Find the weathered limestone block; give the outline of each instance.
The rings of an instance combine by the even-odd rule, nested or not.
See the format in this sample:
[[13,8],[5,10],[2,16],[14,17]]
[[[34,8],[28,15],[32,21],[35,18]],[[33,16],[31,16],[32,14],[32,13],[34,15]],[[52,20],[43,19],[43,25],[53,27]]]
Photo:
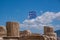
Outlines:
[[50,40],[49,37],[50,36],[44,35],[41,36],[45,39],[43,40]]
[[40,36],[30,36],[28,37],[27,35],[27,40],[40,40]]
[[50,40],[57,40],[57,38],[55,37],[50,36],[50,38],[49,36]]
[[44,26],[44,34],[50,33],[54,33],[54,31],[53,27]]
[[6,36],[6,28],[4,26],[0,26],[0,37],[2,37]]
[[57,37],[56,33],[48,33],[44,35],[50,40],[57,40]]
[[47,40],[44,36],[40,36],[40,40]]
[[57,34],[55,33],[48,33],[44,35],[55,37],[57,37]]
[[49,36],[49,39],[52,40],[57,40],[57,35],[54,31],[53,27],[44,26],[44,35]]
[[2,36],[1,38],[0,36],[0,40],[3,40]]
[[3,37],[4,40],[19,40],[19,37]]
[[32,36],[26,36],[20,37],[20,39],[18,40],[40,40],[40,36],[34,36],[30,35]]
[[15,22],[7,22],[6,25],[7,32],[7,36],[14,37],[19,37],[19,23]]

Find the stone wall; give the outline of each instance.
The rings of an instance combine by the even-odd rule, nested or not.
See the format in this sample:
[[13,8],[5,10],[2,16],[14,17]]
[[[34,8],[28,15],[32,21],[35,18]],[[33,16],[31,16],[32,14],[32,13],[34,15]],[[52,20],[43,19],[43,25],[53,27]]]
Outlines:
[[3,40],[2,36],[1,38],[0,36],[0,40]]
[[19,37],[3,37],[4,40],[19,40]]

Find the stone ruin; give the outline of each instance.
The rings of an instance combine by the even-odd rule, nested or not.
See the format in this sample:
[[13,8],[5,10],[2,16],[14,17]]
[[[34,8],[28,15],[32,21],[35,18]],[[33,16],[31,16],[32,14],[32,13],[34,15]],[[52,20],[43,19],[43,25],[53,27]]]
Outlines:
[[0,26],[0,37],[2,37],[6,36],[6,30],[4,26]]
[[19,23],[15,22],[6,22],[6,27],[4,27],[0,26],[0,40],[57,40],[57,36],[55,32],[54,31],[53,27],[44,26],[44,34],[40,35],[40,34],[33,33],[29,30],[19,31]]

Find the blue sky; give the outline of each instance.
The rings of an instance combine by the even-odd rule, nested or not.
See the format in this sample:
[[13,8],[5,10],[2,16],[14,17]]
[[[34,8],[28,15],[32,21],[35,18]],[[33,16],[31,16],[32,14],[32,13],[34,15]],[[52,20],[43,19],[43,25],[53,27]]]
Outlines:
[[[43,12],[48,12],[46,11],[53,12],[60,12],[60,0],[0,0],[0,25],[5,25],[6,23],[6,21],[17,21],[21,23],[23,23],[24,20],[27,19],[29,12],[29,11],[33,11],[32,10],[37,12],[37,16],[39,16],[43,14],[42,12],[41,14],[41,10]],[[54,25],[56,24],[54,23],[58,24],[56,23],[60,24],[59,21],[59,20],[56,22],[51,23]],[[55,19],[54,21],[56,21]]]

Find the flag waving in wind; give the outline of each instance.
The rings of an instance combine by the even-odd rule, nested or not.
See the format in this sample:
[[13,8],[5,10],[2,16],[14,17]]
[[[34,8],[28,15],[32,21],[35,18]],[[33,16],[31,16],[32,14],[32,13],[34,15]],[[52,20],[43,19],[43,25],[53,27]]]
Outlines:
[[30,11],[29,14],[29,19],[33,19],[37,17],[36,12],[37,11]]

